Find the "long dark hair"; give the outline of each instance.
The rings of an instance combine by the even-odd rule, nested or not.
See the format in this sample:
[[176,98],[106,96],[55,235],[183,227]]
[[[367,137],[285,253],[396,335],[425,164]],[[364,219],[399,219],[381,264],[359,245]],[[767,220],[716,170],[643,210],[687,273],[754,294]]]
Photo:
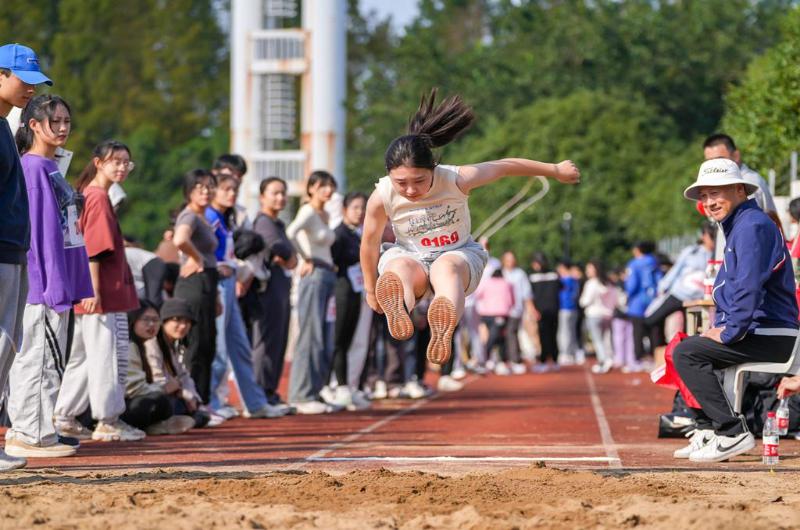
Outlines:
[[597,278],[602,285],[609,285],[609,281],[606,268],[603,262],[594,260],[587,261],[587,266],[592,265],[595,269]]
[[124,144],[115,140],[105,140],[96,146],[92,153],[92,157],[89,162],[77,178],[75,186],[80,193],[93,180],[97,173],[97,169],[94,162],[94,157],[104,161],[112,157],[116,152],[125,151],[131,156],[131,150]]
[[173,376],[177,376],[177,371],[172,359],[172,353],[179,347],[186,344],[188,338],[181,339],[181,341],[172,341],[166,337],[163,329],[164,321],[162,324],[156,337],[165,365],[167,366]]
[[128,321],[130,341],[137,346],[138,351],[146,377],[148,383],[153,383],[152,371],[146,356],[144,342],[142,338],[135,334],[135,324],[143,315],[150,308],[158,314],[158,308],[152,303],[141,298],[139,307],[128,312]]
[[418,168],[434,169],[438,162],[435,160],[432,149],[447,145],[469,128],[474,120],[474,112],[458,95],[450,96],[436,106],[437,89],[433,88],[428,96],[422,95],[418,109],[409,121],[408,134],[397,138],[391,142],[385,154],[385,167],[388,172],[397,167],[404,166]]
[[334,190],[337,189],[337,184],[335,179],[331,173],[323,170],[317,170],[312,172],[309,176],[306,187],[306,194],[310,197],[312,187],[318,184],[322,186],[328,185],[334,188]]
[[[47,94],[43,94],[34,97],[28,102],[22,111],[20,120],[20,124],[15,136],[15,139],[18,151],[21,155],[26,153],[33,146],[34,136],[33,130],[28,126],[31,119],[43,124],[54,118],[56,110],[59,105],[63,105],[71,117],[71,108],[65,100],[56,95]],[[48,127],[52,129],[48,122]]]

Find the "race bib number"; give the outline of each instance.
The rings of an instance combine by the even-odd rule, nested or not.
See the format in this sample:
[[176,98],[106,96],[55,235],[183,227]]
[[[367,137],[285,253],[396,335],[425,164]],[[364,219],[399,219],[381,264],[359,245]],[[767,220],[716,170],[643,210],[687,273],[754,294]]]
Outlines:
[[458,232],[455,231],[448,235],[446,234],[440,236],[434,237],[424,237],[420,239],[420,243],[423,247],[430,248],[434,248],[447,246],[456,243],[460,240]]
[[364,282],[363,273],[360,264],[355,264],[347,268],[347,274],[352,288],[354,292],[359,293],[363,292],[364,288]]

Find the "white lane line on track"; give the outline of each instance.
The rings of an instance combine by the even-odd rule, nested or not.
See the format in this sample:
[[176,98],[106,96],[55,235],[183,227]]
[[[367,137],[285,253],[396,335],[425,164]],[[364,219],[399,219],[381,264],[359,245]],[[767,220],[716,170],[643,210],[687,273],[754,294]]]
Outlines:
[[608,457],[464,457],[450,456],[416,457],[366,456],[364,457],[310,457],[306,458],[307,461],[316,462],[360,462],[365,461],[396,462],[400,463],[405,462],[520,462],[611,462],[619,459]]
[[615,469],[621,469],[622,465],[607,419],[598,394],[594,380],[588,368],[585,373],[587,383],[590,393],[591,402],[598,425],[604,448],[608,457],[609,467]]
[[[296,468],[301,468],[306,463],[317,461],[325,457],[332,452],[342,448],[368,434],[390,423],[395,420],[416,410],[443,394],[439,393],[430,397],[422,399],[413,403],[413,404],[369,425],[361,430],[349,435],[340,441],[332,444],[312,454],[304,459],[304,463],[300,463]],[[464,381],[465,388],[469,384],[478,379],[478,377],[473,375]]]

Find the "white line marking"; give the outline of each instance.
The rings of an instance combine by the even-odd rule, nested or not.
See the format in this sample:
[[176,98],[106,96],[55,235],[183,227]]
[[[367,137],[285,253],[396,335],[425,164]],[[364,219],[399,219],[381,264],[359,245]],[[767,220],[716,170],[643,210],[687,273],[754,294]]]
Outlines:
[[603,408],[592,376],[588,369],[585,372],[588,389],[589,387],[591,401],[594,411],[605,451],[609,458],[609,467],[615,469],[621,469],[622,467],[620,458],[616,448],[616,444],[612,436],[610,428]]
[[[439,393],[432,396],[415,402],[408,407],[400,410],[354,433],[349,435],[340,441],[332,444],[316,452],[305,458],[305,462],[319,461],[319,460],[332,452],[342,448],[347,445],[401,417],[410,413],[442,395],[443,394]],[[464,387],[477,379],[477,376],[471,376],[464,381]],[[299,468],[303,466],[302,463],[297,466]]]
[[447,456],[425,457],[388,457],[366,456],[364,457],[309,457],[305,460],[312,462],[358,462],[363,461],[400,462],[543,462],[611,462],[619,459],[608,457],[465,457]]

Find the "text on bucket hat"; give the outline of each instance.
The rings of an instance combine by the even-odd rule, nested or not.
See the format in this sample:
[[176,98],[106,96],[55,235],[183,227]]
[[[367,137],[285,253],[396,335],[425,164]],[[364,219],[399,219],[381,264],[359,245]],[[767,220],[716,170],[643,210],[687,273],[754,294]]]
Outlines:
[[46,76],[41,71],[38,58],[35,52],[29,47],[19,44],[14,43],[0,46],[0,68],[8,69],[16,76],[24,82],[34,86],[43,83],[53,86],[53,82]]
[[196,323],[196,319],[194,313],[188,303],[184,300],[180,298],[170,298],[165,301],[162,306],[160,312],[161,321],[166,321],[172,318],[184,318]]
[[747,195],[750,195],[758,190],[758,186],[743,179],[738,165],[734,161],[724,158],[718,158],[705,161],[700,167],[696,181],[684,190],[684,197],[690,200],[700,201],[699,197],[700,189],[704,187],[718,187],[738,184],[742,184],[745,188]]

